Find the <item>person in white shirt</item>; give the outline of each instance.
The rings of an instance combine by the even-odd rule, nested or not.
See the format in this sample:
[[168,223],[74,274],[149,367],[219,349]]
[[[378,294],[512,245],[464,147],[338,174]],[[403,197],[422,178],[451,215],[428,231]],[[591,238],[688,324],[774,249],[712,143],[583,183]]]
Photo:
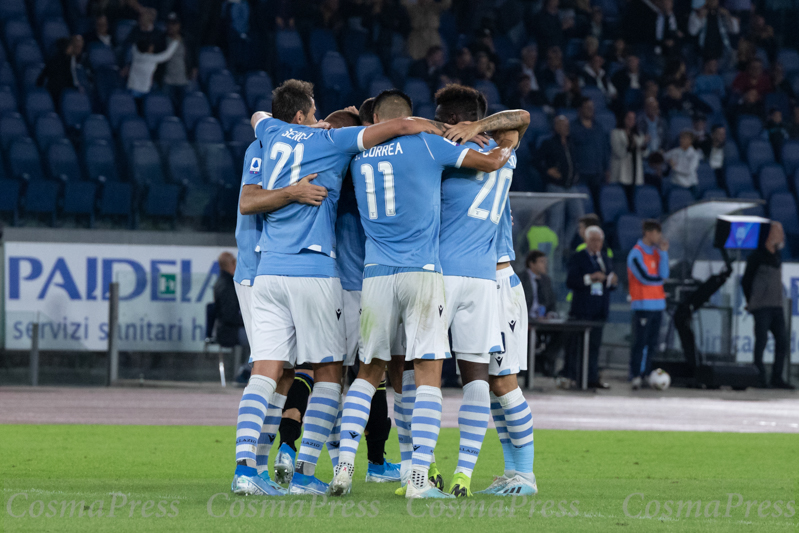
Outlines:
[[664,154],[664,158],[671,168],[671,180],[674,185],[691,189],[692,193],[696,196],[698,188],[698,181],[697,170],[701,157],[700,152],[693,148],[693,133],[689,130],[684,130],[679,137],[679,146],[672,149]]
[[132,53],[131,64],[128,77],[127,87],[130,93],[136,98],[141,98],[150,92],[153,80],[153,76],[159,64],[163,63],[169,60],[176,51],[181,40],[177,39],[171,40],[166,50],[158,54],[154,53],[154,44],[147,40],[142,39],[137,44],[132,47]]

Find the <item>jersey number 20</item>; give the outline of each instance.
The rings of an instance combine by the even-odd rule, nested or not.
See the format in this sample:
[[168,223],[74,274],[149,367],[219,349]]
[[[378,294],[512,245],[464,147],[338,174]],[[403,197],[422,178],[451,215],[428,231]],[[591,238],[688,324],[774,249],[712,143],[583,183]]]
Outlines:
[[[490,213],[491,221],[495,224],[499,223],[507,197],[513,173],[512,169],[504,168],[499,171],[499,183],[495,192],[493,204]],[[489,211],[479,207],[491,191],[497,179],[497,171],[487,174],[487,179],[468,210],[468,216],[481,220],[485,220],[489,215]],[[486,175],[481,171],[477,176],[477,181],[482,181]]]
[[[383,178],[385,199],[385,210],[386,216],[396,216],[394,181],[393,166],[388,162],[382,161],[378,163],[378,171],[383,174]],[[366,185],[366,190],[369,218],[374,219],[378,218],[374,170],[371,164],[361,164],[361,172],[364,177]]]

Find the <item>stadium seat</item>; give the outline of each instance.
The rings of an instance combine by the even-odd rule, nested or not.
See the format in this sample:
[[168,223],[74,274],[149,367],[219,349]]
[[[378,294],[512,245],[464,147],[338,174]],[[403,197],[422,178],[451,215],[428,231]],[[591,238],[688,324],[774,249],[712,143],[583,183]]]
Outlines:
[[705,190],[701,197],[703,200],[720,199],[727,199],[727,193],[723,189],[717,188],[711,188],[706,190]]
[[198,121],[194,131],[194,140],[198,143],[224,143],[224,133],[218,121],[212,117],[207,117]]
[[21,94],[24,94],[30,91],[37,90],[37,81],[40,74],[44,68],[44,63],[34,64],[26,66],[19,79]]
[[81,130],[83,143],[88,143],[95,140],[105,140],[111,142],[113,139],[113,134],[109,123],[104,115],[94,114],[88,116],[84,122]]
[[704,194],[705,191],[718,187],[716,176],[714,171],[705,160],[702,160],[699,165],[697,170],[698,180],[698,188],[700,196]]
[[218,71],[227,69],[226,59],[220,48],[213,46],[206,46],[201,49],[198,58],[198,66],[199,76],[202,83],[205,84],[212,73]]
[[49,171],[49,174],[52,179],[66,181],[79,181],[82,179],[80,166],[77,155],[71,143],[66,139],[62,139],[51,144],[46,153],[47,155],[46,159]]
[[721,101],[718,95],[714,93],[703,93],[698,95],[699,98],[712,108],[714,113],[719,113],[723,110]]
[[138,114],[135,101],[129,93],[122,91],[117,91],[110,95],[107,104],[108,113],[107,114],[111,125],[114,130],[118,131],[123,121],[128,118],[138,117]]
[[641,235],[641,230],[643,219],[649,217],[644,217],[640,215],[632,215],[626,214],[619,217],[616,229],[616,234],[619,247],[624,258],[637,242]]
[[88,116],[92,114],[92,107],[88,96],[84,93],[80,92],[75,89],[67,89],[62,92],[61,99],[61,113],[66,127],[73,130],[79,130]]
[[610,184],[602,187],[599,196],[599,209],[603,222],[608,223],[614,223],[621,215],[629,213],[626,195],[624,190],[619,184]]
[[162,146],[167,145],[186,142],[188,138],[183,123],[179,118],[173,116],[171,117],[165,117],[161,122],[158,128],[157,138]]
[[368,97],[373,97],[377,96],[380,92],[394,88],[394,83],[387,78],[383,77],[379,77],[372,80],[367,91]]
[[356,65],[358,58],[363,52],[369,48],[369,33],[361,30],[349,28],[345,28],[342,32],[341,41],[341,51],[349,65]]
[[12,219],[12,225],[15,226],[18,224],[19,210],[19,205],[20,185],[19,181],[15,180],[0,178],[0,212],[11,213]]
[[43,52],[47,58],[52,57],[56,52],[55,44],[58,39],[62,38],[66,38],[70,36],[69,28],[63,20],[59,18],[55,18],[44,21],[41,28],[41,39]]
[[97,94],[102,105],[107,107],[110,96],[116,91],[122,89],[122,80],[118,67],[115,66],[111,67],[104,67],[94,70],[94,83]]
[[594,104],[596,112],[605,111],[607,107],[606,99],[604,93],[596,86],[587,85],[583,87],[581,92],[582,96],[588,98],[592,100]]
[[14,51],[14,62],[17,72],[22,72],[27,66],[44,63],[44,58],[36,41],[32,39],[25,39],[16,44]]
[[183,100],[181,105],[182,111],[182,118],[185,126],[188,131],[193,131],[198,121],[203,118],[210,117],[212,113],[210,105],[204,94],[200,92],[195,92],[186,95]]
[[50,226],[55,226],[58,193],[59,185],[55,182],[47,180],[32,181],[28,184],[24,200],[25,214],[42,214],[49,215]]
[[674,213],[696,202],[690,190],[680,187],[674,187],[669,192],[667,200],[668,213]]
[[94,140],[86,145],[84,151],[84,163],[89,180],[102,182],[119,181],[119,176],[116,159],[113,148],[110,142],[101,140]]
[[89,227],[93,227],[94,219],[95,202],[97,193],[97,184],[90,182],[73,182],[66,183],[64,188],[63,213],[69,215],[86,215],[89,219]]
[[575,192],[584,194],[588,197],[584,200],[584,210],[586,214],[595,213],[594,201],[591,194],[590,190],[585,184],[579,184],[574,187]]
[[535,140],[543,136],[547,136],[550,134],[551,128],[549,117],[544,111],[539,108],[526,109],[530,114],[530,123],[528,127],[529,134],[531,135],[531,142],[535,142]]
[[[266,99],[271,101],[271,94],[273,90],[273,85],[270,77],[265,71],[256,71],[248,74],[245,80],[244,87],[244,92],[246,97],[246,101],[251,111],[259,110],[256,105],[261,99]],[[259,109],[262,110],[267,110],[271,109],[271,104],[269,108]]]
[[773,92],[765,95],[764,100],[764,106],[766,110],[776,109],[782,112],[783,120],[787,122],[789,120],[786,118],[791,116],[791,110],[792,106],[789,97],[783,92]]
[[777,62],[782,64],[786,77],[791,77],[791,74],[799,73],[799,53],[795,50],[787,48],[782,48],[777,55]]
[[152,131],[156,131],[162,119],[166,117],[175,115],[172,100],[166,94],[151,92],[144,98],[143,109],[144,117],[148,127]]
[[120,128],[119,135],[122,147],[125,153],[129,154],[134,142],[145,141],[149,141],[151,137],[145,121],[138,117],[130,117],[132,118],[125,119]]
[[22,137],[13,141],[10,146],[7,157],[10,171],[12,176],[19,179],[23,179],[33,181],[44,179],[44,174],[39,153],[33,140],[27,137]]
[[494,83],[490,81],[486,80],[479,80],[475,82],[474,87],[476,89],[485,95],[489,105],[501,103],[502,101],[499,91]]
[[736,144],[731,140],[727,140],[725,144],[724,151],[724,158],[725,164],[727,164],[740,161],[740,157],[738,148]]
[[121,216],[126,218],[128,226],[132,226],[132,200],[133,194],[131,185],[127,183],[113,182],[108,182],[103,185],[99,206],[98,214],[102,216]]
[[756,175],[764,165],[775,162],[773,150],[769,141],[762,139],[751,139],[747,148],[747,159],[751,173]]
[[668,120],[669,129],[668,132],[668,146],[672,147],[677,145],[679,140],[679,136],[682,131],[687,129],[693,131],[693,123],[691,117],[683,113],[672,113]]
[[276,56],[278,60],[278,80],[280,81],[291,78],[301,78],[307,66],[304,48],[299,33],[293,30],[282,30],[277,32],[275,41],[276,45]]
[[63,9],[60,0],[33,0],[33,13],[34,19],[39,26],[42,26],[44,21],[49,18],[54,18],[63,19]]
[[767,164],[761,168],[758,179],[759,183],[759,189],[764,199],[769,200],[772,194],[779,192],[789,192],[787,180],[783,167],[775,163],[771,164]]
[[327,52],[321,62],[320,68],[323,91],[321,100],[326,110],[334,110],[342,108],[351,100],[351,95],[353,90],[347,66],[343,57],[338,52]]
[[239,185],[240,177],[240,173],[237,173],[234,166],[232,157],[225,144],[208,144],[201,152],[206,174],[207,182],[211,184],[227,185]]
[[0,145],[3,150],[7,150],[13,141],[23,137],[27,137],[29,133],[25,122],[20,114],[11,112],[0,117]]
[[799,232],[799,218],[797,218],[797,208],[793,196],[789,193],[774,193],[771,197],[768,203],[768,208],[769,216],[782,224],[787,235],[795,237]]
[[616,124],[616,118],[613,112],[605,110],[606,111],[598,111],[595,117],[596,123],[600,125],[604,131],[608,134],[615,128]]
[[203,183],[202,175],[197,157],[193,148],[187,143],[173,145],[169,152],[167,165],[170,178],[172,183],[187,185],[193,183]]
[[738,147],[742,152],[746,153],[749,141],[759,136],[762,130],[762,121],[757,117],[749,115],[743,115],[738,120],[737,129]]
[[0,4],[0,19],[7,20],[17,17],[27,17],[26,9],[24,0],[3,0]]
[[132,145],[131,160],[131,179],[135,184],[144,185],[155,183],[163,183],[165,180],[160,156],[158,151],[153,143],[148,141],[137,141]]
[[733,197],[737,196],[738,192],[745,190],[752,190],[754,189],[750,172],[748,167],[740,163],[734,163],[727,166],[725,172],[725,182],[727,190],[730,196]]
[[359,89],[366,90],[373,79],[384,76],[382,64],[378,56],[375,54],[367,52],[368,53],[361,53],[356,60],[355,67],[356,78]]
[[107,67],[112,67],[117,65],[116,56],[112,48],[109,47],[102,43],[96,42],[89,45],[89,63],[92,69],[95,70]]
[[232,74],[228,70],[215,71],[210,75],[206,92],[211,105],[216,106],[221,98],[225,95],[231,93],[238,93],[239,89]]
[[243,161],[247,149],[253,140],[248,141],[250,142],[234,141],[229,141],[227,144],[228,149],[232,155],[234,161]]
[[148,188],[143,208],[145,216],[156,217],[165,217],[174,220],[177,215],[177,210],[180,191],[180,187],[172,184],[159,183],[152,185]]
[[[745,210],[740,214],[751,216],[759,216],[766,217],[765,206],[763,205],[758,205],[754,207]],[[759,192],[755,191],[743,191],[736,197],[740,199],[762,201],[761,197]]]
[[41,152],[45,154],[49,147],[53,142],[64,138],[65,132],[60,118],[54,113],[49,113],[39,117],[34,130],[35,138]]
[[414,109],[414,115],[420,117],[428,119],[435,119],[435,113],[436,107],[432,104],[422,104],[418,108]]
[[[219,197],[218,193],[219,189],[218,186],[202,184],[193,184],[184,190],[180,203],[179,212],[184,219],[188,217],[200,218],[208,216],[213,217],[217,215],[214,212],[214,204],[218,201]],[[234,200],[232,205],[236,206],[236,201]]]
[[331,30],[317,28],[311,31],[309,43],[311,58],[315,65],[320,65],[319,64],[328,52],[338,52],[338,47],[334,36]]
[[39,116],[44,114],[54,112],[55,110],[50,94],[44,89],[35,89],[27,94],[25,102],[25,107],[26,119],[31,127],[35,125],[35,123]]
[[[660,195],[658,191],[654,186],[648,185],[636,186],[634,198],[635,214],[642,218],[648,218],[659,219],[662,215],[662,204]],[[621,240],[621,235],[618,236]]]
[[247,118],[242,118],[231,127],[229,134],[229,138],[231,142],[238,142],[248,145],[255,139],[254,132],[249,119]]
[[781,153],[781,159],[786,175],[793,175],[794,171],[799,167],[799,141],[795,140],[789,140],[784,143]]
[[403,86],[407,78],[410,67],[413,62],[411,58],[405,55],[395,56],[391,61],[391,67],[389,73],[389,75],[395,84],[400,87]]
[[13,91],[11,87],[7,86],[0,86],[0,117],[6,113],[11,112],[16,112],[18,108],[17,105],[17,101]]
[[408,78],[405,83],[404,91],[412,100],[414,108],[418,106],[418,105],[432,103],[432,99],[429,86],[423,80],[415,78]]
[[14,50],[17,44],[24,41],[34,39],[34,34],[32,28],[24,17],[7,20],[4,26],[4,42],[9,53],[13,53]]
[[221,98],[217,107],[217,115],[220,123],[224,131],[229,132],[233,125],[237,123],[240,119],[250,117],[244,101],[240,95],[236,93],[231,93]]

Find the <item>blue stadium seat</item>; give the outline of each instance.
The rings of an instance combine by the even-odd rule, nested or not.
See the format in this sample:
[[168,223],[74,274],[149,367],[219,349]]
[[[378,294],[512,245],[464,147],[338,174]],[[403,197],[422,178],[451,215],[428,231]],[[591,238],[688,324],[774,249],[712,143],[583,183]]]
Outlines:
[[791,77],[791,75],[799,71],[799,52],[793,49],[783,48],[777,53],[777,62],[782,64],[786,77]]
[[88,96],[84,93],[80,92],[75,89],[67,89],[62,92],[61,101],[61,113],[66,127],[74,130],[78,130],[82,127],[83,123],[92,113],[92,107]]
[[131,180],[135,183],[141,185],[156,183],[161,183],[165,182],[161,159],[158,151],[153,143],[148,141],[138,141],[133,144],[131,155]]
[[132,188],[131,184],[116,182],[106,182],[103,187],[99,204],[98,214],[102,216],[121,216],[126,217],[128,221],[128,225],[131,225]]
[[588,98],[592,100],[594,104],[596,112],[603,111],[607,109],[606,99],[604,93],[598,87],[588,85],[583,87],[581,91],[582,96]]
[[36,82],[44,67],[44,63],[40,63],[36,64],[31,64],[26,66],[19,79],[20,88],[22,94],[32,90],[36,90],[37,86]]
[[620,216],[629,212],[626,195],[624,190],[619,184],[610,184],[602,187],[600,191],[599,200],[599,209],[603,222],[608,223],[615,223]]
[[34,0],[33,5],[33,13],[34,19],[39,26],[42,26],[44,21],[49,18],[54,18],[63,19],[64,14],[60,0]]
[[173,116],[171,117],[165,117],[161,122],[158,128],[158,139],[162,146],[166,144],[182,143],[187,142],[188,137],[184,126],[182,122],[179,118]]
[[221,98],[225,95],[231,93],[238,93],[239,89],[232,74],[228,70],[215,71],[210,75],[206,92],[208,96],[209,101],[212,106],[216,106]]
[[799,141],[795,140],[790,140],[785,142],[782,148],[781,159],[786,175],[793,175],[794,171],[799,167]]
[[412,100],[414,108],[419,105],[432,103],[432,99],[430,89],[427,84],[423,80],[415,78],[408,78],[405,83],[404,91]]
[[87,117],[84,122],[81,130],[83,143],[88,143],[94,140],[105,140],[111,142],[113,139],[113,134],[109,123],[104,115],[94,114]]
[[111,125],[114,130],[119,130],[124,119],[138,117],[138,115],[135,101],[129,93],[122,91],[117,91],[110,95],[107,104],[107,114]]
[[484,80],[475,81],[474,88],[478,90],[486,96],[487,101],[489,105],[502,103],[502,100],[499,91],[494,83],[490,81]]
[[89,217],[89,227],[93,226],[94,219],[95,203],[97,192],[97,184],[90,182],[76,182],[72,181],[65,184],[64,190],[63,209],[63,213],[69,215],[85,215]]
[[263,111],[269,111],[272,107],[262,109],[258,109],[256,105],[261,99],[267,99],[271,101],[271,96],[273,89],[273,84],[269,75],[263,71],[248,72],[244,85],[244,90],[247,104],[252,111],[262,110]]
[[125,152],[129,154],[132,147],[135,142],[150,140],[150,133],[144,120],[139,117],[130,117],[132,118],[125,119],[120,128],[119,134],[121,144]]
[[218,71],[227,69],[226,60],[224,54],[218,47],[212,46],[206,46],[201,49],[198,58],[198,66],[199,76],[202,83],[205,84],[212,73]]
[[667,208],[669,213],[674,213],[696,202],[690,190],[680,187],[674,187],[669,192],[667,200]]
[[773,163],[775,160],[772,147],[769,141],[762,139],[751,139],[747,148],[747,159],[751,173],[756,175],[765,164]]
[[698,180],[698,188],[700,196],[704,194],[705,191],[719,187],[718,186],[716,176],[714,171],[705,160],[702,160],[699,165],[697,170]]
[[530,123],[528,127],[528,131],[531,138],[530,142],[534,142],[541,137],[550,135],[551,131],[551,126],[549,117],[544,111],[539,108],[531,108],[526,110],[530,113]]
[[207,181],[209,184],[230,185],[237,185],[240,181],[240,173],[236,172],[232,157],[225,144],[210,144],[203,148],[201,155],[203,160]]
[[93,71],[101,68],[117,66],[117,60],[113,49],[102,43],[96,42],[89,45],[89,63]]
[[239,161],[243,161],[246,151],[248,147],[251,144],[252,140],[251,138],[248,142],[236,141],[229,141],[227,144],[228,149],[232,155],[235,162]]
[[658,191],[654,186],[648,185],[636,186],[634,198],[635,214],[643,218],[648,218],[659,219],[662,215],[662,204],[660,195]]
[[54,105],[50,95],[45,89],[35,89],[27,94],[25,102],[25,108],[26,118],[30,126],[33,126],[40,115],[53,112],[55,111]]
[[13,92],[17,85],[15,75],[11,66],[9,63],[0,62],[0,86],[5,86],[11,88]]
[[727,194],[725,190],[718,188],[712,188],[705,190],[701,197],[703,200],[718,199],[727,199]]
[[637,242],[641,235],[641,230],[643,219],[649,217],[645,217],[638,215],[630,215],[626,214],[620,216],[616,228],[616,234],[619,247],[624,258]]
[[164,94],[151,92],[144,98],[143,111],[144,117],[148,127],[152,131],[156,131],[162,119],[166,117],[175,115],[172,100]]
[[278,60],[278,79],[280,81],[291,78],[301,78],[303,73],[307,67],[307,63],[304,48],[299,33],[293,30],[282,30],[277,32],[276,37],[276,56]]
[[43,51],[46,57],[51,57],[56,53],[55,44],[58,39],[62,38],[66,38],[70,36],[69,28],[63,20],[58,18],[54,19],[50,19],[43,22],[41,30],[41,38]]
[[342,52],[349,65],[356,65],[358,58],[364,50],[368,49],[369,34],[365,31],[348,28],[343,30],[341,40],[342,45],[341,48]]
[[763,198],[767,200],[775,193],[780,192],[789,192],[789,189],[786,176],[782,167],[775,163],[767,164],[761,168],[758,179],[759,183],[759,188]]
[[52,179],[66,181],[79,181],[82,179],[80,166],[77,155],[71,143],[65,138],[51,144],[46,153],[47,155],[46,159],[50,176]]
[[376,54],[368,53],[361,53],[358,57],[355,64],[355,70],[358,87],[363,90],[367,89],[373,79],[384,76],[384,73],[381,61]]
[[39,153],[33,140],[27,137],[22,137],[13,141],[10,146],[7,157],[10,171],[12,176],[18,178],[32,181],[44,179],[44,174]]
[[18,43],[35,38],[32,29],[25,17],[10,19],[4,24],[4,40],[7,50],[12,53]]
[[727,190],[730,196],[733,197],[737,196],[738,192],[745,190],[754,190],[751,174],[748,167],[740,163],[734,163],[727,166],[725,170],[725,182]]
[[218,121],[212,117],[207,117],[198,121],[194,131],[194,140],[198,143],[224,143],[224,133]]
[[56,182],[45,180],[38,180],[36,181],[31,181],[28,185],[24,200],[25,212],[32,214],[42,214],[49,215],[50,225],[54,227],[56,217],[57,201],[59,186]]
[[368,97],[373,97],[377,96],[380,92],[394,88],[394,83],[387,78],[383,77],[380,77],[373,79],[369,85],[368,93]]
[[799,218],[797,218],[797,208],[793,196],[789,193],[774,193],[771,197],[768,203],[769,216],[783,225],[785,232],[789,237],[789,241],[794,245],[796,236],[799,234]]
[[736,144],[731,140],[727,140],[725,144],[724,151],[724,158],[725,164],[727,164],[740,161],[740,157],[738,148]]
[[249,116],[245,102],[239,94],[235,93],[231,93],[221,98],[217,107],[217,116],[224,131],[229,132],[232,127],[241,119]]
[[579,184],[574,187],[575,192],[580,193],[587,195],[587,197],[584,201],[584,210],[586,214],[595,213],[594,201],[591,194],[590,190],[585,184]]
[[19,113],[8,113],[0,117],[0,147],[7,151],[12,142],[20,138],[29,136],[28,129],[22,117]]
[[230,128],[229,138],[231,142],[240,142],[248,145],[255,139],[254,132],[249,119],[247,118],[242,118]]
[[693,123],[691,117],[682,113],[672,113],[669,118],[668,122],[669,126],[668,137],[668,147],[677,146],[679,136],[682,131],[687,129],[693,131]]
[[64,138],[65,132],[60,118],[54,113],[49,113],[39,117],[35,126],[35,138],[40,150],[45,153],[51,144],[56,141]]
[[104,67],[94,70],[94,83],[97,94],[103,106],[106,108],[110,97],[115,91],[122,89],[122,79],[120,75],[118,67],[114,66],[112,67]]
[[170,150],[167,163],[168,173],[172,182],[174,183],[187,185],[193,183],[203,183],[203,178],[195,151],[188,143],[174,145]]
[[595,117],[596,123],[600,125],[603,129],[603,130],[609,134],[616,126],[616,118],[613,112],[605,110],[606,111],[598,111]]
[[174,219],[177,215],[177,211],[180,189],[177,185],[160,183],[151,185],[148,189],[143,208],[145,216],[154,217],[164,217]]
[[391,62],[391,66],[389,74],[394,83],[398,86],[403,86],[407,77],[410,67],[413,62],[412,58],[405,55],[401,55],[393,58]]
[[12,213],[12,225],[14,226],[18,225],[20,184],[17,180],[6,179],[0,178],[0,212]]
[[[764,106],[766,110],[770,110],[774,108],[780,111],[783,117],[791,117],[791,110],[792,106],[789,97],[783,92],[773,92],[765,95],[764,100]],[[788,118],[784,118],[785,121],[788,122]]]
[[185,126],[188,131],[193,131],[197,122],[201,119],[211,116],[211,108],[205,95],[200,92],[194,92],[186,95],[183,100],[181,106],[182,110],[181,114]]
[[722,104],[720,99],[718,95],[714,93],[703,93],[698,95],[699,98],[711,107],[714,113],[718,113],[722,112]]
[[117,167],[117,163],[113,147],[110,142],[101,140],[96,140],[87,144],[84,150],[83,159],[87,174],[89,180],[102,182],[113,181],[119,181],[119,175]]
[[424,118],[431,119],[431,120],[435,118],[435,113],[436,107],[432,104],[423,104],[417,107],[419,108],[414,109],[414,116],[416,116]]
[[334,36],[331,30],[317,28],[311,31],[309,42],[310,53],[313,62],[318,65],[328,52],[338,52],[338,47]]
[[13,91],[10,86],[0,86],[0,116],[10,112],[16,112],[18,109],[17,105],[17,101]]
[[488,106],[488,110],[487,114],[489,115],[508,110],[508,107],[500,103],[498,104],[491,104]]
[[745,153],[750,140],[759,136],[763,128],[762,121],[757,117],[749,115],[743,115],[738,120],[737,128],[738,148]]
[[27,66],[44,63],[44,58],[36,41],[32,39],[25,39],[18,43],[17,44],[14,50],[14,63],[17,71],[22,72]]
[[0,19],[7,20],[17,17],[27,17],[25,4],[25,0],[3,0],[0,4]]
[[321,84],[324,90],[322,99],[326,110],[331,110],[340,109],[349,101],[353,90],[349,74],[345,60],[338,52],[327,52],[321,62]]

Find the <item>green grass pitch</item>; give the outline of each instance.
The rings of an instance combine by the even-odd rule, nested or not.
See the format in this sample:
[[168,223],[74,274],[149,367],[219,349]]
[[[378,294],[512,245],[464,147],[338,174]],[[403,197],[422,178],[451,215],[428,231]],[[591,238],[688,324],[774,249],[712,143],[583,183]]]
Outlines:
[[[394,495],[395,484],[364,484],[365,453],[360,453],[352,495],[329,501],[300,496],[274,499],[232,496],[228,490],[233,473],[234,427],[62,425],[0,425],[0,477],[3,491],[0,531],[61,532],[294,532],[352,532],[414,531],[499,533],[509,531],[795,531],[799,525],[795,497],[799,475],[799,436],[787,434],[738,434],[674,432],[536,431],[536,472],[540,493],[536,497],[511,499],[483,496],[462,500],[408,502]],[[494,430],[489,430],[472,483],[474,490],[483,489],[502,468],[501,450]],[[438,464],[448,483],[457,460],[457,429],[443,429],[437,451]],[[325,481],[332,476],[331,464],[323,451],[317,475]],[[397,439],[394,432],[388,442],[388,458],[398,459]]]

